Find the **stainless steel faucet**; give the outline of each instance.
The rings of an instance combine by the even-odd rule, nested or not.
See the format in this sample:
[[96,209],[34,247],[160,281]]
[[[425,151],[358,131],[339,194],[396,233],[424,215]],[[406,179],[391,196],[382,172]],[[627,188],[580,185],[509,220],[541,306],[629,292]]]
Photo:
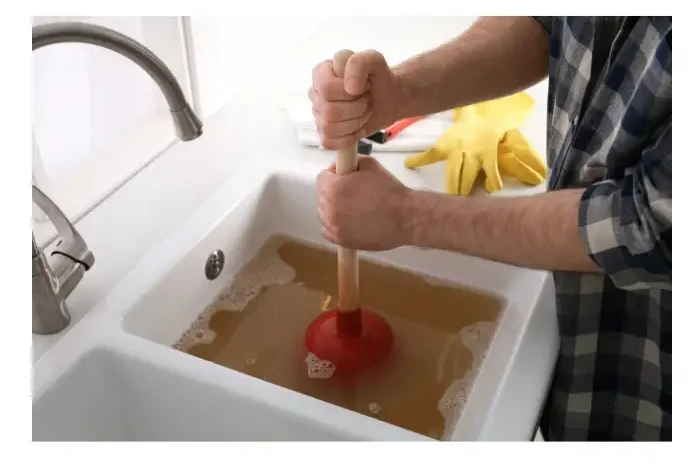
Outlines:
[[[52,255],[57,258],[52,268],[32,236],[32,292],[33,296],[32,325],[33,333],[44,335],[60,332],[69,325],[71,318],[65,301],[82,279],[85,272],[93,266],[95,259],[82,237],[61,210],[39,189],[33,184],[32,199],[55,226],[60,239]],[[101,26],[77,22],[61,22],[36,26],[32,30],[32,51],[48,45],[69,42],[97,45],[114,51],[132,60],[150,75],[158,85],[167,100],[177,135],[181,141],[191,141],[202,135],[202,123],[190,106],[179,84],[171,71],[154,53],[130,37]]]

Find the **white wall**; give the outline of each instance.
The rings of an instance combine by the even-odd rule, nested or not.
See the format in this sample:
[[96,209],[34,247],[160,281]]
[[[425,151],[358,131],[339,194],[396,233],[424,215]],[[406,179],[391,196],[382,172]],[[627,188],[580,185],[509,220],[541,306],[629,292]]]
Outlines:
[[[34,51],[32,55],[33,106],[32,121],[34,133],[33,180],[62,210],[73,221],[80,218],[109,196],[175,140],[175,133],[165,98],[152,78],[130,60],[106,48],[80,43],[60,43]],[[32,18],[33,25],[67,21],[77,21],[100,25],[125,34],[149,48],[169,67],[189,99],[191,91],[180,17],[114,16],[93,16],[71,17],[42,16]],[[40,222],[39,228],[50,238],[55,230],[35,206],[33,219]]]
[[[231,97],[247,88],[260,78],[268,78],[267,74],[285,55],[311,34],[316,27],[321,24],[325,17],[317,16],[293,17],[291,21],[284,17],[264,17],[256,16],[234,17],[207,17],[195,16],[187,19],[187,25],[190,29],[192,38],[191,51],[194,58],[192,62],[198,76],[195,88],[198,98],[200,112],[203,118],[207,118],[219,110]],[[283,76],[277,76],[275,80],[282,85]]]
[[[102,149],[144,119],[160,111],[167,111],[166,101],[154,82],[146,73],[127,59],[109,50],[85,44],[69,43],[42,48],[33,53],[33,78],[34,94],[33,123],[44,169],[48,178],[66,178]],[[101,17],[97,16],[75,17],[45,17],[32,17],[33,25],[45,24],[66,20],[93,23],[121,32],[152,49],[170,68],[180,82],[185,93],[189,94],[186,70],[176,45],[178,19],[174,17],[159,18],[131,16]]]

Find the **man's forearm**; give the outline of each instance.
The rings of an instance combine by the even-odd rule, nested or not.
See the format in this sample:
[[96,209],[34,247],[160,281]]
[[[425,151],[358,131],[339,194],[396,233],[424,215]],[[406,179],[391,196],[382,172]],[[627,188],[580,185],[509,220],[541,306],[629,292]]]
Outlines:
[[412,191],[403,211],[407,245],[452,251],[527,268],[555,271],[601,272],[589,257],[581,241],[578,226],[578,211],[582,190],[561,190],[537,195],[511,198],[501,197],[471,198],[450,196],[437,193]]
[[504,96],[524,89],[538,82],[548,74],[548,36],[540,25],[531,17],[487,17],[480,19],[460,36],[437,48],[407,60],[394,68],[400,81],[405,98],[404,106],[399,113],[398,118],[431,114],[481,101]]

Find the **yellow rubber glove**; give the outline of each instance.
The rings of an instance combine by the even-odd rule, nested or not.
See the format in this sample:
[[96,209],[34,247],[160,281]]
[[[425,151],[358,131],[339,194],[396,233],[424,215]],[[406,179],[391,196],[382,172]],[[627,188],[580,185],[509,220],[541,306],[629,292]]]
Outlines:
[[547,178],[547,166],[539,154],[535,151],[533,147],[518,129],[508,130],[500,142],[498,148],[498,163],[501,169],[508,174],[516,178],[523,183],[531,185],[539,185]]
[[502,189],[503,185],[500,169],[525,183],[536,184],[540,183],[546,178],[546,166],[529,143],[517,129],[531,113],[534,102],[525,92],[456,109],[454,113],[454,122],[439,139],[433,147],[422,153],[406,159],[405,164],[406,168],[415,168],[446,160],[446,193],[464,196],[469,194],[482,168],[486,176],[485,183],[486,190],[491,193]]

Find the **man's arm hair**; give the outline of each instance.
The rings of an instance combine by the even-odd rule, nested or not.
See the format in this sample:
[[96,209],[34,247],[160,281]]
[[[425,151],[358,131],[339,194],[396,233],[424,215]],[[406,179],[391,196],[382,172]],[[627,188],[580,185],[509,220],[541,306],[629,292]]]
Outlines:
[[582,189],[571,189],[530,196],[470,198],[449,196],[438,193],[414,191],[404,207],[405,230],[411,234],[408,243],[415,246],[452,251],[526,268],[555,271],[600,272],[600,268],[593,262],[583,244],[578,224],[578,212],[580,208]]
[[397,118],[431,114],[466,105],[515,93],[536,84],[548,75],[549,34],[540,22],[530,17],[485,17],[478,20],[467,30],[456,38],[432,50],[416,56],[394,67],[406,99]]

